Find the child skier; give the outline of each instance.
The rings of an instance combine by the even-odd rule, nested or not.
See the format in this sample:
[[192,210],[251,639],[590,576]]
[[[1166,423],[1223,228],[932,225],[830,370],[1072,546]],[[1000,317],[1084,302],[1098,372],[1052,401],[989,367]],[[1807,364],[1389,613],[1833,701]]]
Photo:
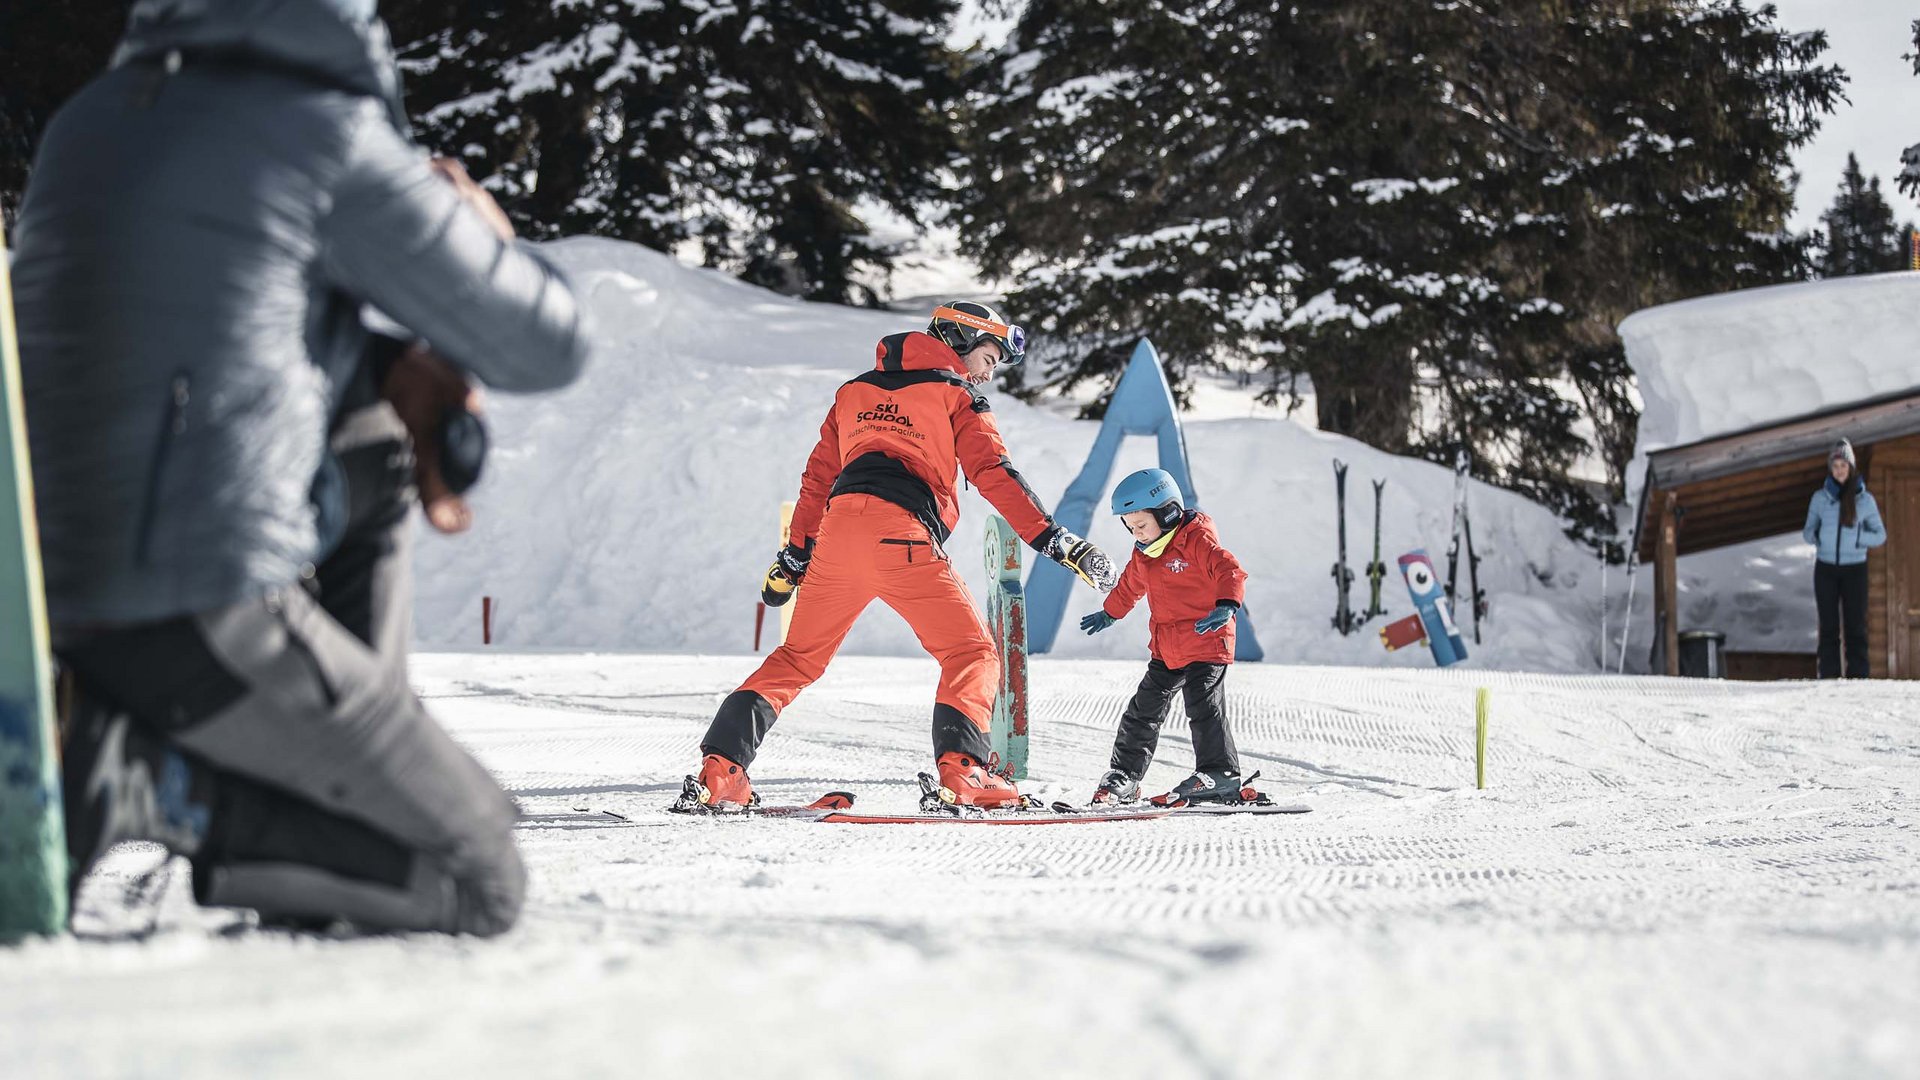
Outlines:
[[787,638],[721,706],[701,744],[703,760],[697,785],[682,799],[715,810],[739,810],[755,803],[747,772],[762,740],[782,709],[821,675],[861,612],[877,597],[904,617],[942,668],[932,716],[932,738],[943,799],[956,804],[992,807],[1019,803],[1016,787],[988,769],[990,716],[1000,677],[999,656],[977,608],[942,547],[959,517],[953,482],[958,467],[1030,545],[1103,591],[1114,587],[1112,563],[1096,547],[1056,525],[1010,461],[985,398],[972,389],[989,381],[996,366],[1022,360],[1026,335],[985,305],[962,300],[938,308],[925,331],[891,335],[879,341],[875,369],[841,386],[805,468],[786,543],[767,572],[762,599],[778,607],[805,581],[807,602],[796,609]]
[[1151,607],[1151,658],[1145,676],[1124,712],[1114,744],[1110,766],[1093,798],[1096,803],[1127,803],[1139,799],[1140,782],[1152,760],[1174,692],[1183,690],[1196,758],[1196,772],[1154,803],[1239,802],[1243,797],[1237,753],[1226,721],[1224,678],[1234,656],[1234,620],[1243,601],[1246,576],[1236,558],[1222,546],[1209,516],[1184,507],[1178,483],[1165,470],[1149,469],[1130,474],[1115,488],[1111,506],[1136,539],[1135,551],[1100,611],[1084,616],[1079,626],[1090,635],[1105,629],[1127,614],[1144,594]]

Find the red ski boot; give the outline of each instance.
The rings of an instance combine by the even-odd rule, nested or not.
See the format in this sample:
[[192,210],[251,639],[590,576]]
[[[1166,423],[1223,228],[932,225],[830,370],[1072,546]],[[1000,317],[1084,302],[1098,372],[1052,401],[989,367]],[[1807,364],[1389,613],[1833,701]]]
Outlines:
[[709,753],[704,756],[698,781],[701,791],[699,801],[710,810],[723,812],[744,810],[757,804],[759,798],[753,793],[748,775],[742,767],[721,754]]
[[937,765],[941,799],[953,805],[988,808],[1017,807],[1022,803],[1022,797],[1012,782],[990,770],[972,756],[956,751],[950,751],[938,756]]

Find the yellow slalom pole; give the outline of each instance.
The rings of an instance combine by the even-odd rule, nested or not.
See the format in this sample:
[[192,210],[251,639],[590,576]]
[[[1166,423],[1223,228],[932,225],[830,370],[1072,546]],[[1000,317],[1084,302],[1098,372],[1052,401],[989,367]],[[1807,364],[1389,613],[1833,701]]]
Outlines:
[[1486,788],[1485,777],[1485,764],[1490,690],[1484,686],[1476,691],[1476,788],[1482,789]]

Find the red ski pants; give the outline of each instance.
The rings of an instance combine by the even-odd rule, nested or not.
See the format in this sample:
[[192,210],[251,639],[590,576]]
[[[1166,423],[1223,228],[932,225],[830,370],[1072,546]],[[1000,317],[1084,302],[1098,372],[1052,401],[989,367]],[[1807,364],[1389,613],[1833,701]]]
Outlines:
[[958,750],[986,758],[991,711],[1000,678],[999,655],[973,599],[947,557],[915,515],[877,496],[850,493],[833,499],[821,525],[811,563],[795,601],[797,605],[785,643],[777,647],[721,711],[703,744],[746,766],[773,717],[749,718],[742,691],[760,696],[776,714],[822,674],[862,612],[876,597],[902,616],[941,669],[934,710],[934,753]]

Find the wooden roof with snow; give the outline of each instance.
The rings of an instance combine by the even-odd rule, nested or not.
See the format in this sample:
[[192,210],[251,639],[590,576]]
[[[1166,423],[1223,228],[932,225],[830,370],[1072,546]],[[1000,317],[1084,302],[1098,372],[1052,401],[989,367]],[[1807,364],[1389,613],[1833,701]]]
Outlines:
[[1920,432],[1920,389],[1912,389],[1651,452],[1636,517],[1635,542],[1642,562],[1653,558],[1658,537],[1655,521],[1661,494],[1672,493],[1680,519],[1676,554],[1682,555],[1798,531],[1804,523],[1809,497],[1825,476],[1825,456],[1833,443],[1844,436],[1854,444],[1865,469],[1874,443]]

